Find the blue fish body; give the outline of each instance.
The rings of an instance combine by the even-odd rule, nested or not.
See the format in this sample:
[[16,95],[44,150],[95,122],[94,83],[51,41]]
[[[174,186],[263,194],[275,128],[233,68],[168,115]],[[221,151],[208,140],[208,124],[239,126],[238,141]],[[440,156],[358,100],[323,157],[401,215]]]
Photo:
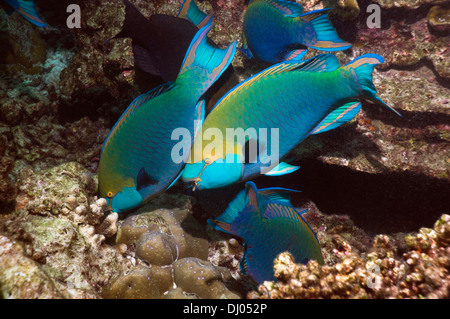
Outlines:
[[201,122],[204,116],[204,101],[200,99],[205,92],[230,64],[235,52],[235,42],[226,49],[220,49],[213,47],[207,43],[206,37],[212,26],[209,22],[205,27],[199,30],[190,45],[176,81],[167,83],[135,99],[114,126],[105,141],[102,150],[99,166],[99,188],[100,196],[106,198],[109,206],[116,212],[123,212],[139,206],[167,189],[176,179],[184,165],[184,161],[173,161],[172,151],[177,142],[172,135],[176,128],[187,128],[190,135],[194,136],[198,128],[194,127],[196,119]]
[[241,271],[250,275],[259,285],[267,280],[275,280],[273,269],[274,259],[282,252],[289,251],[294,257],[296,261],[306,264],[311,259],[315,260],[320,264],[324,263],[319,243],[315,234],[300,214],[305,213],[293,207],[289,200],[289,193],[294,190],[278,188],[257,189],[253,182],[247,182],[246,187],[229,205],[226,211],[216,219],[208,220],[208,224],[215,229],[241,237],[244,241],[245,252],[241,264]]
[[308,46],[309,47],[325,51],[335,51],[348,49],[352,45],[339,38],[334,28],[328,19],[327,15],[328,9],[318,10],[304,13],[302,6],[294,2],[282,0],[253,0],[249,4],[244,16],[243,27],[244,45],[243,52],[250,57],[254,57],[261,61],[271,63],[276,63],[287,60],[299,60],[306,54]]
[[43,27],[47,26],[47,23],[46,23],[40,18],[38,14],[33,0],[4,0],[7,4],[20,14],[27,20],[33,24],[39,27]]

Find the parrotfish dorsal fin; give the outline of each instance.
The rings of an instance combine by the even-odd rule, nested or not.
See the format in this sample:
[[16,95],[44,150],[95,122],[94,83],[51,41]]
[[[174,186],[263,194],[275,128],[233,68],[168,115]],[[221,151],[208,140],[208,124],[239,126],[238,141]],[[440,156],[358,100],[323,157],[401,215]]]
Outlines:
[[[215,82],[231,63],[236,51],[236,40],[225,49],[219,49],[209,44],[207,40],[207,35],[211,28],[211,24],[209,21],[206,26],[200,29],[192,40],[183,62],[178,76],[176,81],[179,81],[183,74],[191,70],[196,70],[199,77],[205,77],[200,79],[204,90],[205,91]],[[204,70],[206,70],[207,76],[204,75]],[[193,79],[187,79],[190,81]]]
[[130,115],[136,110],[150,100],[166,92],[171,90],[177,86],[174,82],[169,82],[154,88],[154,89],[135,98],[127,108],[126,110],[115,124],[109,133],[104,142],[101,152],[102,152],[105,146],[108,142],[110,138],[114,136],[117,130]]
[[285,61],[274,65],[256,74],[245,80],[237,85],[232,89],[218,101],[211,111],[218,105],[228,98],[229,98],[252,83],[263,77],[267,76],[281,73],[285,72],[298,71],[317,72],[328,71],[333,71],[339,68],[340,66],[339,62],[335,56],[331,54],[320,54],[310,59],[298,62],[299,61]]
[[285,61],[277,64],[262,71],[263,75],[262,76],[287,72],[296,71],[314,72],[333,71],[339,68],[340,66],[338,59],[334,55],[330,54],[320,54],[310,59],[303,61]]
[[186,19],[190,21],[199,28],[199,29],[212,22],[213,17],[210,15],[208,15],[201,11],[196,4],[194,0],[184,0],[184,1],[178,13],[177,17]]
[[[279,0],[257,0],[259,1],[263,1],[271,5],[276,8],[287,17],[293,17],[301,15],[304,11],[302,6],[293,1]],[[257,1],[252,1],[255,2]]]
[[[17,8],[13,6],[23,17],[33,24],[39,27],[43,27],[47,26],[47,22],[46,24],[39,16],[35,7],[34,1],[18,0],[16,1],[19,3],[19,7]],[[7,1],[7,3],[11,5],[12,1]]]
[[361,108],[361,103],[358,101],[351,101],[346,103],[342,106],[336,109],[332,112],[324,119],[312,130],[310,134],[317,134],[331,130],[338,127],[343,124],[353,119]]
[[290,189],[277,187],[271,187],[273,188],[258,189],[258,194],[263,196],[265,202],[266,201],[272,201],[283,202],[289,204],[290,204],[290,193],[293,192],[300,192],[302,191]]
[[309,21],[314,29],[315,35],[315,42],[308,46],[315,49],[326,51],[338,51],[347,49],[351,47],[351,44],[340,39],[336,31],[329,20],[327,15],[330,8],[325,8],[327,9],[316,10],[305,13],[299,16],[303,20]]

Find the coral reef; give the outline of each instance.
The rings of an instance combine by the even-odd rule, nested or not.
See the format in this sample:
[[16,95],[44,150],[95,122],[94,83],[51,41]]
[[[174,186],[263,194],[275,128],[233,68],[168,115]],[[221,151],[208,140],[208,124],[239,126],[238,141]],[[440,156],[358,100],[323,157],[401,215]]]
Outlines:
[[419,298],[448,298],[450,290],[449,280],[450,250],[449,242],[450,234],[450,215],[442,215],[440,219],[436,222],[433,229],[422,228],[418,234],[407,235],[404,239],[408,249],[400,258],[394,239],[386,235],[377,235],[374,239],[373,245],[366,256],[360,256],[354,252],[351,245],[344,241],[331,252],[339,259],[335,264],[321,267],[314,261],[310,261],[307,265],[297,264],[289,253],[281,253],[274,262],[274,271],[278,282],[266,282],[258,287],[257,291],[249,293],[248,298]]
[[103,292],[104,298],[183,298],[187,297],[204,298],[241,298],[237,294],[232,292],[226,285],[233,285],[233,279],[229,270],[223,267],[217,267],[207,260],[208,254],[208,244],[207,235],[203,228],[187,210],[178,210],[160,209],[148,212],[148,206],[143,206],[135,214],[128,217],[119,224],[116,240],[116,245],[122,245],[125,253],[136,261],[137,266],[129,272],[117,275],[117,277]]
[[[250,277],[240,274],[239,264],[243,254],[242,240],[210,229],[205,221],[213,215],[214,202],[205,204],[206,197],[188,193],[180,183],[128,216],[108,212],[105,200],[97,197],[97,168],[102,144],[112,126],[129,103],[139,94],[131,47],[129,39],[111,39],[120,29],[123,18],[123,6],[121,0],[105,1],[81,1],[81,28],[68,29],[65,23],[67,0],[52,4],[36,1],[49,27],[36,29],[17,15],[8,16],[0,9],[0,38],[3,42],[0,63],[0,298],[400,298],[449,298],[450,219],[448,215],[450,163],[450,98],[448,6],[440,1],[430,0],[299,1],[307,11],[337,6],[330,14],[340,36],[353,44],[353,48],[336,54],[343,64],[364,53],[378,53],[387,60],[374,71],[374,81],[381,99],[401,113],[401,118],[368,102],[355,120],[333,131],[310,137],[293,152],[292,156],[302,168],[291,176],[261,180],[262,185],[287,187],[304,191],[292,203],[309,209],[304,216],[321,243],[325,264],[322,268],[312,261],[307,265],[296,264],[289,253],[280,254],[274,265],[277,280],[257,287]],[[240,47],[244,2],[225,0],[198,1],[199,8],[214,16],[214,26],[210,34],[215,43],[223,47],[236,39]],[[147,16],[156,13],[176,15],[183,0],[157,1],[131,1]],[[265,67],[237,53],[233,63],[241,81]],[[381,29],[368,29],[366,6],[373,3],[381,5]],[[307,57],[319,53],[311,49]]]

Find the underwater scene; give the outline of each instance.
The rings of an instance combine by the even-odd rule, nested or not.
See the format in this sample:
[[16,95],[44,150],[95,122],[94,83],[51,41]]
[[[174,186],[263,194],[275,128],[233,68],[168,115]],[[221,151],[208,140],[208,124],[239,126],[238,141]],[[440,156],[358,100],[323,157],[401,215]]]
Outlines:
[[450,299],[450,1],[439,0],[0,0],[0,295],[0,299]]

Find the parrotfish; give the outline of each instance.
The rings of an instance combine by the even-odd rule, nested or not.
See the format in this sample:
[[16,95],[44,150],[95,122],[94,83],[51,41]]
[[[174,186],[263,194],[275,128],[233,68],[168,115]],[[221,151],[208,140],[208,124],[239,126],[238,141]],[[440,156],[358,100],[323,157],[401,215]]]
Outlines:
[[289,193],[296,190],[281,188],[274,188],[258,189],[253,182],[246,182],[246,188],[237,195],[222,215],[215,219],[209,219],[208,224],[218,230],[241,237],[244,241],[244,255],[241,261],[241,272],[250,275],[259,285],[266,281],[275,280],[273,268],[274,259],[282,252],[289,251],[294,257],[295,261],[305,264],[310,260],[315,260],[320,264],[324,263],[319,242],[314,232],[301,215],[307,211],[294,208],[290,202]]
[[[206,14],[200,10],[192,0],[184,0],[177,17],[163,14],[154,14],[147,19],[129,0],[123,0],[125,7],[125,18],[121,30],[114,38],[128,37],[132,39],[132,47],[136,70],[143,71],[146,75],[141,87],[148,90],[162,84],[176,79],[187,50],[192,40],[200,28],[212,21],[212,16]],[[206,112],[208,112],[221,96],[238,83],[238,79],[233,68],[231,64],[220,77],[205,94]],[[210,39],[210,44],[215,45]]]
[[316,10],[305,13],[301,5],[291,1],[281,0],[251,0],[245,12],[243,24],[243,41],[244,45],[242,51],[249,57],[253,57],[263,62],[276,63],[288,60],[300,60],[306,53],[308,47],[324,51],[335,51],[344,50],[350,48],[351,44],[340,39],[328,18],[328,9]]
[[175,162],[172,158],[172,150],[176,141],[172,139],[172,132],[177,128],[187,128],[192,135],[199,130],[194,127],[195,120],[201,121],[204,116],[204,100],[200,98],[229,65],[235,53],[237,43],[233,42],[225,49],[219,49],[208,44],[206,37],[211,28],[211,21],[198,31],[187,51],[179,73],[175,81],[164,84],[136,98],[128,107],[114,126],[105,141],[102,150],[99,166],[99,188],[100,196],[106,198],[109,206],[116,212],[122,212],[132,209],[149,200],[167,189],[176,179],[184,165],[183,161]]
[[317,134],[337,127],[351,120],[361,108],[360,99],[367,99],[380,104],[398,113],[383,102],[376,94],[376,90],[372,80],[372,73],[375,65],[384,62],[381,56],[374,54],[366,54],[341,67],[335,55],[323,54],[304,61],[285,61],[268,68],[242,82],[221,98],[205,120],[193,143],[188,162],[183,171],[182,177],[185,183],[193,183],[194,189],[207,189],[223,187],[237,182],[249,180],[260,174],[277,176],[294,172],[300,167],[278,161],[311,134]]
[[20,14],[27,20],[33,24],[39,27],[44,27],[48,25],[40,18],[38,14],[33,0],[2,0],[0,3],[6,3],[5,7],[6,13],[10,14],[15,11],[16,11]]

